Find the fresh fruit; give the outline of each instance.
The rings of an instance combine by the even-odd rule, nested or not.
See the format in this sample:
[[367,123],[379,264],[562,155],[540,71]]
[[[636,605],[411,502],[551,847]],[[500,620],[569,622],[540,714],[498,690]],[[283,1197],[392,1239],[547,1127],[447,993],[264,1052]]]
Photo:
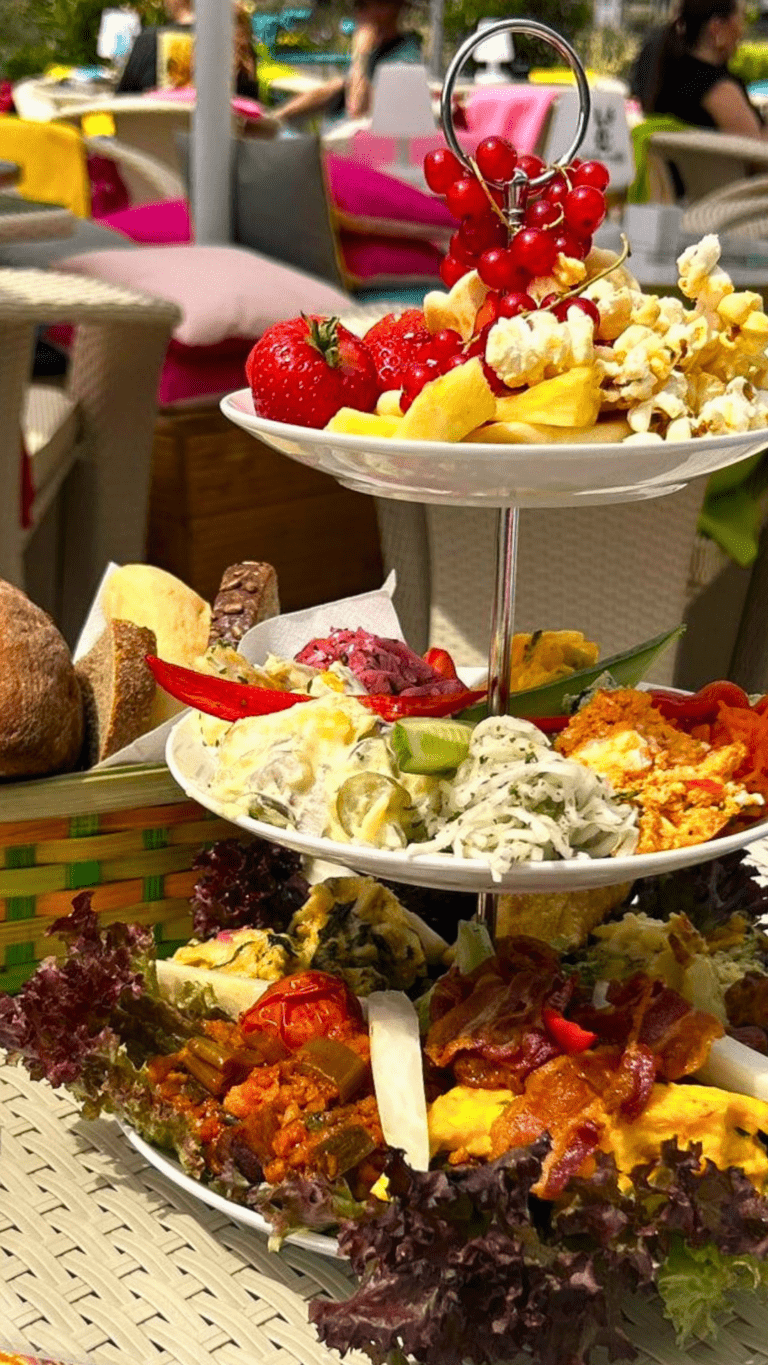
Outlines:
[[372,357],[377,371],[379,386],[382,391],[401,387],[405,371],[417,358],[419,352],[431,339],[422,310],[414,308],[405,311],[399,317],[391,312],[372,326],[365,334],[364,343]]
[[491,136],[481,141],[476,150],[475,160],[479,170],[484,179],[501,184],[505,184],[511,181],[517,162],[517,153],[509,142],[499,136]]
[[466,442],[484,444],[536,444],[545,445],[590,443],[589,445],[621,442],[632,432],[625,418],[602,418],[594,424],[582,427],[560,427],[553,425],[516,421],[498,421],[489,423],[465,437]]
[[590,185],[603,193],[607,188],[610,180],[610,173],[608,169],[603,163],[596,161],[589,161],[581,164],[573,174],[573,186]]
[[519,271],[526,271],[530,277],[546,276],[550,274],[555,264],[557,254],[553,233],[544,229],[524,227],[512,239],[509,249],[513,262]]
[[440,274],[443,281],[447,286],[450,289],[471,270],[472,267],[458,260],[450,254],[443,258],[440,264]]
[[457,235],[465,251],[475,256],[492,247],[506,246],[508,235],[506,225],[490,210],[480,216],[464,219],[459,227]]
[[464,175],[449,186],[446,192],[446,203],[449,210],[456,218],[463,218],[482,214],[488,208],[488,198],[482,185],[476,177],[468,175]]
[[574,259],[585,259],[591,248],[591,237],[584,239],[580,238],[568,228],[560,226],[554,231],[554,244],[556,252]]
[[579,366],[565,373],[543,381],[530,388],[496,399],[495,416],[497,421],[540,423],[562,427],[588,427],[595,423],[600,409],[600,384],[594,366]]
[[567,321],[569,308],[575,308],[582,312],[592,320],[595,330],[600,326],[600,314],[596,305],[591,300],[577,296],[566,299],[562,299],[554,304],[551,310],[556,319],[561,322]]
[[363,412],[343,406],[327,423],[326,429],[335,433],[365,436],[391,437],[395,435],[403,418],[399,415],[380,415],[376,413]]
[[499,301],[498,312],[498,318],[510,318],[536,310],[537,306],[535,300],[525,292],[511,292],[503,295]]
[[562,203],[566,224],[577,236],[584,237],[591,236],[604,220],[606,209],[604,196],[600,191],[589,185],[581,185],[571,190]]
[[474,358],[427,383],[413,401],[399,428],[399,437],[403,439],[459,442],[469,431],[494,417],[496,406],[496,400],[486,379],[480,359]]
[[384,417],[395,417],[399,418],[402,414],[400,403],[401,392],[399,388],[386,391],[379,396],[376,406],[376,415]]
[[424,298],[423,306],[427,326],[432,334],[443,328],[455,329],[464,341],[468,341],[473,332],[476,315],[487,293],[487,289],[476,272],[472,271],[461,277],[451,288],[447,297],[442,291],[431,291]]
[[[531,274],[523,270],[514,255],[511,247],[493,247],[483,253],[478,263],[478,272],[483,282],[491,289],[508,292],[524,288]],[[517,239],[513,237],[513,246]]]
[[428,153],[424,162],[424,172],[427,185],[435,194],[444,195],[454,181],[465,174],[465,168],[455,155],[447,146]]
[[365,344],[335,318],[302,315],[270,326],[252,349],[246,363],[246,376],[252,391],[255,414],[265,419],[321,429],[344,406],[370,413],[375,407],[380,388],[374,361]]

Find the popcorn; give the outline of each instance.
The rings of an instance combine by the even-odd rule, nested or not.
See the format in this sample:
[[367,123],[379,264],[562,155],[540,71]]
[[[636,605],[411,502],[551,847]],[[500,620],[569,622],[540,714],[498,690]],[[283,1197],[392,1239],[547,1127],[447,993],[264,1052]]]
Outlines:
[[686,249],[678,259],[679,287],[686,297],[705,307],[716,309],[724,296],[733,292],[733,285],[728,275],[718,265],[721,249],[718,237],[714,234],[706,234],[700,242]]
[[721,395],[713,398],[704,404],[693,425],[694,435],[714,434],[719,435],[735,432],[743,432],[763,425],[761,406],[754,401],[754,391],[744,378],[739,377],[731,381]]
[[566,322],[558,322],[551,312],[544,310],[508,319],[499,319],[489,331],[485,360],[502,381],[512,388],[535,384],[576,367],[591,365],[594,357],[593,322],[580,309],[569,309]]

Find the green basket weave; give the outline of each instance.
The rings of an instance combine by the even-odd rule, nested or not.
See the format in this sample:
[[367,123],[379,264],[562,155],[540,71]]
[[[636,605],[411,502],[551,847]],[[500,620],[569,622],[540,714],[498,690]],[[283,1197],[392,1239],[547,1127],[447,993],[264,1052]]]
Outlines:
[[102,921],[136,921],[154,927],[159,956],[166,956],[192,934],[189,899],[196,875],[192,869],[194,856],[203,847],[234,833],[233,827],[186,798],[163,763],[79,773],[0,787],[0,991],[15,992],[32,973],[42,958],[62,952],[61,941],[47,933],[53,921],[69,912],[74,894],[83,889],[93,889],[93,906]]

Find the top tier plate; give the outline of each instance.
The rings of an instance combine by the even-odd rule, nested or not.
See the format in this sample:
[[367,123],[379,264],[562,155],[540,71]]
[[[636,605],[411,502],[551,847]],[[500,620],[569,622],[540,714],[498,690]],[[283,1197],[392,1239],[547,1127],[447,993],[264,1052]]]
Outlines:
[[255,415],[250,390],[242,389],[223,398],[220,408],[228,419],[286,456],[331,475],[348,488],[374,496],[429,503],[497,507],[562,507],[652,499],[674,492],[690,481],[762,451],[768,443],[768,430],[694,438],[688,441],[603,444],[514,445],[408,441],[334,433],[260,419]]

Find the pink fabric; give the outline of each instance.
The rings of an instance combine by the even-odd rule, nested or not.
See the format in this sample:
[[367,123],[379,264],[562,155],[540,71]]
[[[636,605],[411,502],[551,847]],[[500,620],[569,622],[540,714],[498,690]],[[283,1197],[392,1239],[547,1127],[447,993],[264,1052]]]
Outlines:
[[130,195],[116,164],[111,158],[88,152],[87,157],[87,167],[90,184],[91,202],[91,216],[102,221],[109,214],[118,213],[128,208],[130,204]]
[[189,243],[192,239],[192,228],[188,204],[186,199],[141,205],[119,211],[96,216],[109,227],[122,233],[135,242],[152,245]]
[[[351,139],[351,158],[370,167],[376,167],[383,172],[396,161],[398,151],[396,139],[375,136],[364,130],[359,130]],[[408,144],[408,160],[410,165],[421,165],[427,152],[446,146],[444,136],[436,132],[434,136],[428,136],[411,139]],[[463,150],[473,154],[478,143],[484,135],[471,131],[457,133],[459,142]]]
[[[196,100],[196,89],[193,85],[178,87],[172,87],[149,90],[142,92],[153,100],[161,100],[181,104],[185,106],[193,106]],[[258,101],[242,96],[234,96],[231,101],[231,106],[234,113],[247,120],[254,121],[263,117],[263,111]]]
[[272,322],[304,312],[332,313],[350,308],[349,296],[321,280],[237,246],[180,245],[148,246],[137,252],[121,249],[90,252],[58,262],[57,268],[108,282],[176,302],[183,311],[183,319],[174,332],[175,340],[191,347],[212,346],[232,338],[257,338]]
[[412,186],[396,178],[359,161],[331,155],[326,160],[331,196],[335,208],[364,226],[369,223],[375,232],[385,222],[391,222],[394,228],[406,234],[412,228],[442,231],[455,229],[456,223],[442,201],[426,191]]
[[217,346],[189,347],[171,340],[161,375],[157,398],[162,407],[221,396],[246,385],[245,362],[256,338],[233,338]]
[[423,283],[429,286],[440,280],[439,268],[444,252],[429,241],[405,241],[387,236],[364,235],[343,230],[339,233],[341,249],[347,271],[358,282],[369,286]]
[[548,115],[558,93],[557,88],[532,84],[479,87],[467,96],[465,105],[468,130],[480,139],[492,135],[508,138],[519,151],[531,153],[536,150],[545,129]]

